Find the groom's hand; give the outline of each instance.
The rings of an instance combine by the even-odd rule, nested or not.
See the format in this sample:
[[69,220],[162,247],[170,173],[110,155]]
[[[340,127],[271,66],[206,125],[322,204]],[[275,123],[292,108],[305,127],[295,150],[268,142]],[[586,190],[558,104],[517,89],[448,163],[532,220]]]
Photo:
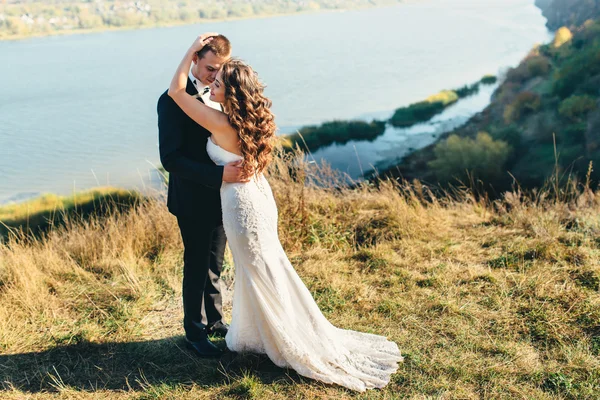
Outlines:
[[225,165],[223,173],[223,181],[227,183],[244,183],[249,181],[249,179],[242,179],[241,173],[243,168],[241,166],[242,160],[234,162]]

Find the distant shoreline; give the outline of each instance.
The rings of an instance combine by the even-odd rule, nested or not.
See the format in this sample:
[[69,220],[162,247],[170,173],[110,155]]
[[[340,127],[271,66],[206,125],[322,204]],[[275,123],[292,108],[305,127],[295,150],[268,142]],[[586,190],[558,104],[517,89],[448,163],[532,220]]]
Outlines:
[[4,37],[0,37],[0,42],[13,42],[31,39],[36,39],[48,37],[75,35],[82,35],[106,32],[111,32],[152,29],[161,28],[168,28],[203,24],[229,22],[245,20],[272,18],[290,16],[342,12],[370,9],[391,7],[395,7],[408,4],[412,2],[411,0],[393,5],[374,5],[366,7],[361,7],[337,9],[321,9],[313,11],[301,11],[290,13],[255,15],[244,17],[235,17],[219,19],[202,19],[192,22],[182,22],[162,23],[150,25],[115,27],[107,27],[87,29],[60,30],[38,34],[16,35]]

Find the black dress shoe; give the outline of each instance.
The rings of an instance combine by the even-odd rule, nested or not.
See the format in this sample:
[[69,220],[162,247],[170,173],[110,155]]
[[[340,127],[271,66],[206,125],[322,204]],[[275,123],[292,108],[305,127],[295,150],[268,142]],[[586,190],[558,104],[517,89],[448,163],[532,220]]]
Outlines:
[[206,330],[209,335],[214,335],[220,337],[225,337],[228,331],[229,327],[229,325],[225,323],[221,322],[218,322]]
[[186,343],[189,348],[197,355],[201,357],[220,357],[224,352],[216,346],[206,338],[195,341],[191,341],[186,338]]

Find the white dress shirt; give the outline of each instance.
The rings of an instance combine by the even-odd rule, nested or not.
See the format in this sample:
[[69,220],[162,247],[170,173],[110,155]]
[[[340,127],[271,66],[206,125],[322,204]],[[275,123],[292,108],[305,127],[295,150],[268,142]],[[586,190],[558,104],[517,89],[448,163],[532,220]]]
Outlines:
[[210,91],[203,95],[204,90],[210,86],[205,85],[201,82],[194,76],[190,70],[189,74],[189,78],[198,92],[203,102],[208,106],[212,108],[217,110],[222,111],[221,104],[217,103],[210,100]]

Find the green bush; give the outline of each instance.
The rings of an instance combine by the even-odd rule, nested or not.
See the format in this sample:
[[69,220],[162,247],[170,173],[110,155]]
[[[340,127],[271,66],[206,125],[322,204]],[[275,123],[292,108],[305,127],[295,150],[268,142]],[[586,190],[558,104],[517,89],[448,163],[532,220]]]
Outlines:
[[577,48],[581,48],[591,43],[595,40],[600,38],[600,21],[598,20],[589,23],[584,25],[584,29],[576,33],[572,40],[573,47]]
[[493,84],[495,84],[497,81],[497,77],[493,75],[485,75],[480,81],[480,83],[488,85]]
[[391,124],[396,127],[408,127],[421,122],[427,121],[437,114],[443,111],[445,107],[443,103],[439,102],[430,103],[426,102],[418,102],[404,108],[400,108],[396,110],[390,121]]
[[288,148],[292,148],[298,143],[302,148],[307,148],[311,151],[315,151],[320,148],[326,146],[336,143],[343,144],[353,140],[373,140],[385,132],[385,122],[376,120],[369,123],[362,121],[333,121],[324,123],[319,126],[309,126],[301,128],[299,132],[288,136],[289,141]]
[[587,95],[574,95],[562,101],[559,107],[559,114],[564,117],[572,121],[578,121],[583,117],[590,111],[594,110],[597,105],[596,99],[594,97]]
[[580,50],[572,57],[568,59],[558,71],[554,74],[553,93],[563,98],[568,97],[578,90],[583,82],[585,82],[589,77],[600,73],[600,42],[597,41],[592,45]]
[[537,111],[541,105],[541,99],[538,94],[531,92],[521,92],[510,104],[505,107],[504,114],[504,121],[508,124],[518,121],[527,114]]
[[493,140],[488,133],[480,132],[475,139],[469,138],[463,138],[453,134],[446,140],[437,144],[434,149],[435,159],[428,164],[441,182],[449,182],[454,178],[463,179],[468,176],[485,181],[490,181],[496,179],[502,175],[504,165],[510,154],[511,148],[505,141]]
[[513,68],[508,71],[506,80],[509,82],[518,83],[523,83],[534,77],[547,75],[551,67],[549,60],[544,55],[530,55],[522,62],[517,67]]
[[458,101],[459,95],[453,91],[443,91],[435,95],[431,96],[425,100],[396,110],[390,121],[391,124],[396,127],[408,127],[418,123],[427,121],[444,110],[448,106]]
[[508,126],[510,127],[506,127],[499,129],[495,130],[490,134],[494,140],[499,140],[507,143],[514,148],[518,148],[521,144],[522,138],[522,133],[517,127],[513,126]]
[[543,76],[547,75],[550,70],[551,65],[549,61],[546,57],[542,56],[536,56],[527,60],[527,67],[530,77]]
[[514,68],[509,69],[507,73],[506,80],[508,82],[520,84],[528,80],[531,76],[526,62],[522,62],[521,64]]
[[584,143],[585,138],[584,136],[587,129],[587,122],[577,123],[571,124],[559,130],[556,134],[558,143],[568,145],[580,144]]
[[577,176],[583,176],[583,171],[585,171],[589,165],[589,161],[584,157],[585,151],[585,147],[583,146],[581,140],[577,143],[568,143],[561,146],[558,153],[559,157],[559,163],[565,171],[572,169]]
[[479,92],[479,82],[471,85],[466,85],[460,88],[455,90],[455,91],[459,98],[462,98],[470,96],[475,94]]

